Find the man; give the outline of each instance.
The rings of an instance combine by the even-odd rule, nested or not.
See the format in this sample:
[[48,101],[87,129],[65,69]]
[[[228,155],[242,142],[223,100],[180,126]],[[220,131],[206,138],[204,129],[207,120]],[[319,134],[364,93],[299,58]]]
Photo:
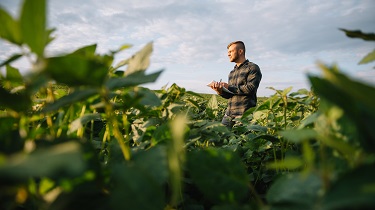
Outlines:
[[259,86],[262,76],[259,66],[253,63],[246,59],[245,52],[245,44],[241,41],[236,41],[231,43],[227,46],[228,52],[228,56],[230,61],[235,63],[234,69],[229,73],[228,83],[222,82],[217,82],[209,86],[218,93],[222,97],[228,99],[228,106],[225,113],[221,123],[230,128],[232,128],[235,123],[233,119],[241,117],[245,111],[252,107],[255,107],[257,102],[257,90]]

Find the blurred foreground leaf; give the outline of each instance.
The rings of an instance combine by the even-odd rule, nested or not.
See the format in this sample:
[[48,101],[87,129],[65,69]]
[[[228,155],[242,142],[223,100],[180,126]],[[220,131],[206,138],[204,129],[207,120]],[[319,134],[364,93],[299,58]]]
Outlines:
[[238,203],[240,202],[249,195],[248,188],[249,180],[245,169],[239,157],[234,152],[212,148],[207,148],[209,149],[195,151],[188,154],[188,168],[193,181],[199,189],[211,202],[218,203]]
[[43,57],[44,49],[47,44],[48,40],[48,34],[46,28],[47,21],[46,18],[46,0],[28,0],[24,2],[21,13],[20,22],[22,37],[27,45],[29,46],[31,50],[39,56]]
[[314,89],[318,95],[333,103],[343,109],[345,113],[352,121],[357,128],[360,136],[360,142],[365,150],[373,152],[375,151],[375,132],[373,132],[373,123],[375,120],[375,102],[374,98],[375,88],[360,82],[354,81],[338,71],[336,66],[331,67],[323,65],[320,65],[323,72],[323,79],[315,76],[309,76],[310,81]]
[[111,204],[113,209],[131,209],[154,210],[158,210],[163,209],[165,201],[164,194],[162,188],[153,178],[148,172],[141,170],[136,165],[131,166],[125,165],[117,165],[113,167],[112,178],[114,187],[111,194]]
[[319,190],[321,189],[322,185],[321,181],[319,177],[313,174],[309,174],[307,177],[300,174],[291,173],[283,176],[276,180],[267,193],[266,199],[272,207],[271,209],[279,210],[283,209],[296,210],[305,209],[303,210],[313,209],[317,209],[313,206],[317,203],[319,196]]
[[11,180],[17,179],[22,180],[26,180],[32,177],[42,177],[65,176],[76,176],[82,173],[86,167],[83,159],[80,145],[76,142],[66,142],[68,143],[63,143],[44,149],[38,149],[30,154],[21,153],[13,155],[6,159],[5,163],[0,164],[0,179]]
[[374,166],[370,165],[359,168],[347,173],[336,181],[325,195],[323,203],[324,209],[330,209],[328,210],[339,209],[375,209],[375,173]]
[[10,42],[15,44],[20,45],[22,44],[21,39],[21,37],[20,28],[17,20],[13,19],[13,17],[2,8],[0,6],[0,20],[1,24],[0,31],[0,37]]

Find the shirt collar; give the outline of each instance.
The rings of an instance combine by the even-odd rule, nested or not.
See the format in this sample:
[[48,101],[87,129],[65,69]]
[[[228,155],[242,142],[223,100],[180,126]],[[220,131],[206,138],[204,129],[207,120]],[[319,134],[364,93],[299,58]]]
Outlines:
[[250,61],[247,59],[245,61],[238,66],[236,65],[235,64],[234,69],[237,69],[241,67]]

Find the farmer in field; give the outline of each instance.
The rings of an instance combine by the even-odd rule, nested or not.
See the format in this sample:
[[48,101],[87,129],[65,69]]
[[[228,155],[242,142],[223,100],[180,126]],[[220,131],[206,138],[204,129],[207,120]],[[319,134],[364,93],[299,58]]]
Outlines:
[[216,82],[210,85],[211,88],[217,92],[217,94],[224,98],[228,99],[228,106],[225,113],[221,123],[230,128],[232,128],[235,123],[232,119],[239,118],[243,115],[245,111],[252,107],[255,107],[257,102],[257,90],[259,86],[262,76],[260,69],[258,65],[249,61],[245,55],[245,44],[241,41],[236,41],[231,43],[227,46],[228,52],[228,56],[230,61],[235,63],[234,69],[229,73],[228,83],[224,82]]

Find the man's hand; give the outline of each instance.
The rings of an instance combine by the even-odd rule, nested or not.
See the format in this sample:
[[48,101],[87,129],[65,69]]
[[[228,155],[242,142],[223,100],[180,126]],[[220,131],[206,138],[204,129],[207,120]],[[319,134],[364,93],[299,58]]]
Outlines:
[[222,89],[223,87],[228,88],[228,84],[224,82],[217,82],[213,83],[210,87],[214,90],[219,94],[220,94],[222,93]]

